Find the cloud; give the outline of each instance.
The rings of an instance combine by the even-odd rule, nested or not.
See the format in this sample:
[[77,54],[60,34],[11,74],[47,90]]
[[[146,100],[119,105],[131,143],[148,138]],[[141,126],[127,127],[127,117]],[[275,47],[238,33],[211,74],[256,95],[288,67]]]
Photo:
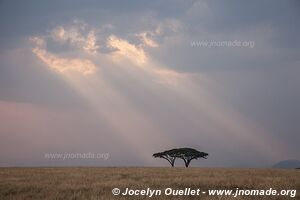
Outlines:
[[80,74],[86,75],[94,73],[96,69],[96,67],[91,61],[84,59],[69,59],[60,57],[48,52],[45,49],[35,48],[32,50],[35,55],[51,68],[56,71],[60,73],[77,72],[82,73]]
[[[50,67],[56,71],[61,73],[74,72],[79,72],[85,75],[94,73],[96,68],[94,64],[85,52],[98,56],[107,55],[108,60],[108,64],[113,63],[124,66],[128,66],[141,76],[150,77],[152,82],[170,86],[175,86],[180,78],[184,77],[186,75],[163,66],[159,63],[155,63],[153,58],[146,53],[146,47],[159,47],[159,45],[151,38],[163,35],[162,26],[158,26],[154,31],[143,31],[139,33],[132,33],[135,39],[139,39],[142,43],[133,43],[127,40],[114,35],[107,36],[101,35],[101,27],[94,29],[88,29],[89,24],[81,21],[75,21],[69,25],[61,26],[57,26],[50,31],[50,35],[46,35],[37,37],[31,37],[30,40],[35,44],[35,48],[33,48],[33,53],[40,59]],[[62,43],[73,47],[71,50],[71,55],[76,53],[73,58],[60,56],[50,52],[47,48],[47,42],[55,42],[51,45],[58,45]],[[98,46],[96,41],[98,40],[105,41],[106,48],[111,50],[105,53],[97,52]],[[99,31],[97,36],[95,30]],[[128,65],[128,60],[131,64]]]
[[94,31],[90,31],[88,34],[87,39],[86,37],[85,43],[83,47],[83,49],[87,52],[92,54],[96,54],[99,47],[96,43],[97,42],[96,38],[95,33]]
[[142,41],[144,46],[152,47],[152,48],[160,46],[156,43],[156,42],[149,37],[149,33],[148,32],[144,32],[136,35],[139,37],[140,37],[141,41]]
[[188,74],[180,73],[176,71],[160,65],[159,63],[155,63],[153,59],[149,55],[148,57],[146,53],[142,46],[135,45],[124,39],[119,38],[113,35],[108,38],[107,43],[108,47],[115,49],[115,51],[110,53],[109,55],[113,61],[120,63],[124,66],[124,60],[128,60],[135,65],[131,67],[135,68],[137,67],[143,71],[138,71],[141,75],[146,76],[150,76],[154,82],[168,86],[176,86],[179,80]]
[[114,61],[120,61],[125,58],[134,63],[138,65],[144,64],[147,62],[148,58],[146,55],[145,51],[141,48],[136,46],[135,45],[130,43],[126,40],[119,38],[113,35],[111,35],[107,40],[107,44],[109,48],[116,49],[116,51],[112,52],[112,57]]
[[[88,24],[82,21],[74,20],[70,25],[66,26],[58,26],[54,28],[50,31],[50,35],[38,36],[30,37],[30,41],[34,43],[35,47],[31,50],[35,55],[52,69],[60,73],[71,73],[76,72],[85,75],[93,74],[96,70],[96,66],[91,60],[86,58],[87,56],[83,54],[84,52],[93,55],[97,54],[97,50],[99,47],[97,44],[97,40],[94,29],[88,29]],[[60,44],[66,44],[72,47],[72,53],[76,52],[77,49],[73,50],[76,46],[80,51],[76,56],[70,57],[66,57],[60,56],[50,52],[47,48],[47,42],[54,42],[54,46],[58,46]]]
[[44,47],[46,44],[45,40],[39,37],[30,37],[29,40],[35,44],[35,45],[40,47]]
[[74,46],[76,46],[83,50],[87,53],[94,55],[96,54],[98,49],[99,49],[99,45],[97,45],[97,40],[94,29],[87,30],[87,26],[89,26],[85,23],[76,21],[69,26],[63,27],[65,26],[59,26],[54,28],[51,32],[52,38],[56,41],[63,43],[68,43]]

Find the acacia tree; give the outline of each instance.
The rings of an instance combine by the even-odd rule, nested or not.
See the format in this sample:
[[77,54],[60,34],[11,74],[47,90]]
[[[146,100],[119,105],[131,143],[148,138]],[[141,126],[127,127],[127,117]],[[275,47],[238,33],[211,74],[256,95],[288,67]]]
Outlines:
[[195,159],[203,158],[207,159],[208,153],[202,152],[199,151],[191,148],[176,148],[178,149],[173,149],[162,152],[156,153],[152,155],[156,158],[162,158],[166,160],[170,163],[172,167],[174,167],[174,163],[177,157],[183,160],[185,164],[186,167],[188,167],[191,161]]
[[153,154],[153,157],[158,158],[162,158],[166,160],[170,163],[173,168],[174,166],[174,165],[176,158],[175,153],[173,148],[172,150],[164,151],[165,152],[160,152]]

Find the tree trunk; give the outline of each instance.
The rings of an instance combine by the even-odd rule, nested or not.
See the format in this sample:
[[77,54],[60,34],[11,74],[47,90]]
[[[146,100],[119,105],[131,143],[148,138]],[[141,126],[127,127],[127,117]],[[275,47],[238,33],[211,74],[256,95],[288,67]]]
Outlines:
[[185,167],[188,167],[189,164],[187,160],[185,159],[183,159],[185,164]]

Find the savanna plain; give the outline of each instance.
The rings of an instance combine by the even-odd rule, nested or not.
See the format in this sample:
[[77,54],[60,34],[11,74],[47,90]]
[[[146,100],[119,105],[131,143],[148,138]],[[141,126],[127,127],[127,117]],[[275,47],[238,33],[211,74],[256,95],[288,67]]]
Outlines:
[[[222,199],[226,200],[241,199],[281,200],[288,199],[299,199],[300,185],[300,170],[296,169],[254,169],[208,168],[198,168],[194,167],[188,168],[172,168],[124,167],[98,167],[46,168],[14,168],[0,168],[0,200],[43,199],[49,200],[60,199],[72,200],[86,199],[90,200],[125,199],[200,199],[204,200],[213,199]],[[170,196],[162,195],[150,197],[144,196],[134,196],[112,195],[112,189],[119,188],[123,193],[126,188],[142,190],[149,188],[163,191],[166,188],[179,189],[190,188],[195,189],[199,188],[202,192],[214,189],[229,189],[236,190],[236,188],[248,190],[254,189],[263,190],[261,189],[292,190],[297,190],[296,197],[286,196],[240,196],[236,197],[223,195],[224,196],[210,196],[207,194],[202,194],[198,196]]]

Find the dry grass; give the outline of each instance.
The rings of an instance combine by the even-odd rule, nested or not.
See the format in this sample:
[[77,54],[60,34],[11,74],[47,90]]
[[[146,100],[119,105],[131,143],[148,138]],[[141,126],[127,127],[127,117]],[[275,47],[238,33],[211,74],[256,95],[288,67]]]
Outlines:
[[[237,188],[244,189],[267,189],[271,188],[279,190],[282,189],[298,189],[297,194],[300,188],[300,170],[251,169],[221,169],[199,168],[99,168],[0,168],[0,199],[84,199],[89,199],[93,200],[100,199],[133,199],[133,197],[113,196],[111,191],[114,187],[118,187],[122,189],[129,187],[135,189],[144,189],[148,188],[155,189],[164,189],[168,187],[182,189],[186,187],[199,188],[202,190],[215,189],[233,189]],[[153,197],[150,199],[249,199],[299,199],[299,194],[294,198],[287,196],[255,196],[249,197],[246,196],[234,198],[231,196],[211,196],[205,195],[197,196],[171,197],[165,196]],[[145,199],[145,196],[140,196],[139,199]]]

